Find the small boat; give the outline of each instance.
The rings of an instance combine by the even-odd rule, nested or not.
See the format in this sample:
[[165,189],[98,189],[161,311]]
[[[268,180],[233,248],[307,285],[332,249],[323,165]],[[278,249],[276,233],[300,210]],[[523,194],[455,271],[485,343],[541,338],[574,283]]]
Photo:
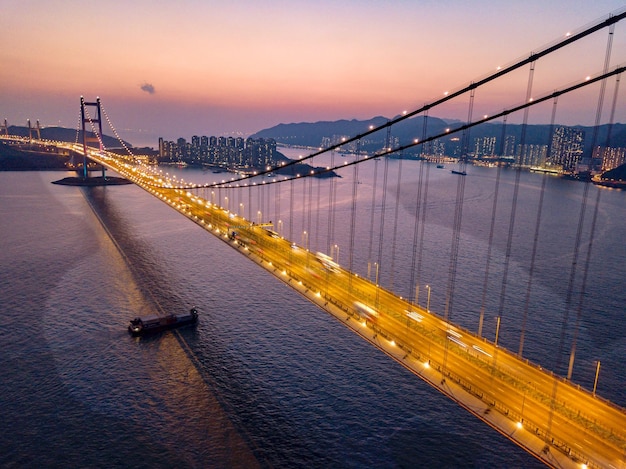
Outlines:
[[173,314],[165,316],[149,316],[142,318],[138,317],[130,321],[128,328],[129,332],[134,336],[138,336],[158,332],[191,324],[196,324],[198,321],[198,313],[196,308],[192,308],[189,313],[180,315]]
[[435,166],[439,169],[443,169],[444,167],[444,165],[442,164],[438,164]]
[[454,174],[465,176],[467,174],[466,171],[462,170],[464,171],[451,170],[451,173]]

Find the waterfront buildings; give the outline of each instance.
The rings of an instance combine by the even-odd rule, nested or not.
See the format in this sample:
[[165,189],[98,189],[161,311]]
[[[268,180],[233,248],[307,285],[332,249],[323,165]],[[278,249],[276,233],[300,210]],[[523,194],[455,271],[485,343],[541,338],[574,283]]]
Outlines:
[[238,137],[193,136],[190,143],[185,138],[180,138],[175,141],[169,141],[159,138],[159,150],[158,163],[178,163],[219,166],[233,168],[258,168],[262,169],[268,166],[272,166],[276,161],[276,141],[272,139],[259,138],[257,139]]

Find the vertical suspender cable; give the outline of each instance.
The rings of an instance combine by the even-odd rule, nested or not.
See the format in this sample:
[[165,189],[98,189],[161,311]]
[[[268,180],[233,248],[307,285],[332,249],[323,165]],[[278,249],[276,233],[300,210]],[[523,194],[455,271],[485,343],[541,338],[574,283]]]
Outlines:
[[[353,177],[352,200],[349,243],[348,249],[349,251],[349,261],[348,268],[350,272],[349,277],[349,290],[352,294],[352,280],[354,269],[354,243],[356,220],[357,198],[358,182],[358,170],[359,164],[353,164]],[[357,151],[356,157],[357,161],[359,158],[359,154]]]
[[[516,165],[514,186],[509,223],[507,240],[500,295],[494,344],[498,346],[500,324],[504,311],[504,307],[512,247],[513,236],[514,232],[516,217],[517,201],[519,193],[519,184],[521,172],[521,160],[524,152],[529,108],[527,106],[524,110],[524,114],[521,132],[519,158]],[[526,99],[526,103],[530,102],[532,95],[532,89],[535,66],[534,60],[530,65]],[[497,346],[494,351],[494,368],[497,361]]]
[[[237,198],[236,196],[235,206],[235,210],[237,214],[241,215],[240,209],[241,205],[241,192],[238,190],[235,191]],[[236,187],[239,187],[237,183]]]
[[299,179],[302,181],[302,217],[302,229],[300,232],[301,234],[307,231],[306,226],[306,217],[308,202],[307,198],[306,185],[307,179],[305,176],[303,179]]
[[[422,264],[426,223],[426,219],[428,196],[429,177],[430,169],[430,164],[425,164],[424,186],[421,206],[421,211],[419,224],[421,227],[419,239],[419,245],[417,251],[416,282],[418,286],[421,282]],[[427,309],[429,306],[427,302]],[[416,302],[417,304],[417,297]]]
[[[600,199],[602,191],[597,190],[596,194],[596,198],[590,231],[586,258],[583,270],[583,274],[577,310],[577,314],[568,368],[567,379],[571,380],[573,369],[577,341],[581,319],[589,267],[594,236]],[[601,81],[600,91],[599,95],[591,149],[591,156],[590,169],[594,168],[593,157],[598,137],[598,130],[600,124],[606,86],[606,78]],[[609,28],[609,33],[603,73],[607,73],[609,67],[615,24],[612,24]]]
[[250,182],[248,182],[248,192],[247,217],[246,217],[248,221],[252,221],[253,219],[253,208],[252,203],[255,198],[253,192],[253,184]]
[[[379,221],[379,235],[378,244],[377,267],[377,277],[380,278],[379,270],[382,270],[381,266],[383,254],[383,249],[385,222],[386,201],[387,193],[388,168],[389,166],[389,158],[387,155],[384,159],[383,182],[383,187],[381,203],[381,213]],[[391,131],[391,127],[387,127],[387,132],[385,149],[387,152],[390,147]],[[376,302],[378,303],[378,295],[379,289],[377,288]],[[381,282],[379,279],[377,283]]]
[[[327,252],[329,253],[333,244],[334,240],[334,231],[335,207],[335,178],[331,177],[329,181],[328,213],[327,230]],[[335,152],[331,150],[331,160],[330,167],[333,168],[334,166],[334,158]]]
[[257,216],[257,222],[260,223],[263,221],[263,217],[267,215],[267,214],[264,210],[264,208],[266,196],[264,188],[263,181],[259,181],[258,186],[259,197],[258,198],[258,205],[257,211],[261,215]]
[[[424,158],[420,162],[420,166],[417,187],[415,212],[414,215],[414,221],[411,264],[409,287],[409,293],[407,297],[409,301],[417,304],[418,296],[413,297],[414,285],[416,291],[419,286],[419,278],[417,286],[415,285],[416,269],[416,263],[419,228],[422,184],[425,162]],[[419,148],[423,151],[423,146]]]
[[[444,321],[449,324],[452,308],[453,308],[454,288],[457,269],[458,254],[460,239],[464,194],[465,178],[459,176],[457,184],[457,190],[455,206],[455,211],[453,225],[453,232],[450,256],[448,285],[447,286],[444,314]],[[445,382],[445,378],[448,350],[448,342],[447,340],[444,349],[444,354],[442,370],[442,383]]]
[[280,236],[283,236],[281,225],[282,221],[281,216],[281,188],[283,184],[279,183],[274,184],[275,188],[275,208],[276,230]]
[[[276,218],[272,217],[270,212],[271,208],[271,192],[272,184],[265,184],[266,189],[264,190],[267,192],[266,199],[266,205],[264,213],[264,220],[269,223],[270,222]],[[274,228],[269,227],[272,229]]]
[[[422,258],[424,242],[424,238],[426,223],[426,215],[428,195],[429,174],[430,170],[430,164],[422,162],[422,166],[420,169],[420,180],[419,184],[421,185],[423,180],[423,194],[422,202],[417,205],[421,205],[421,214],[419,209],[417,209],[420,218],[419,225],[421,228],[419,239],[419,246],[417,249],[416,284],[416,294],[415,303],[418,303],[419,293],[419,286],[421,282]],[[426,139],[428,114],[426,114],[424,119],[422,135],[424,141]],[[424,165],[425,167],[425,174],[422,180],[422,172],[424,172]],[[418,201],[420,196],[418,192]],[[432,149],[432,145],[429,144],[431,149]],[[429,306],[427,302],[427,309]],[[422,144],[422,150],[424,147]]]
[[402,155],[399,160],[398,167],[398,172],[397,185],[394,218],[392,241],[391,261],[390,274],[389,289],[393,290],[394,283],[396,243],[397,238],[398,218],[399,208],[400,204],[401,188],[402,162],[403,160]]
[[619,89],[620,81],[621,74],[616,74],[616,81],[613,100],[613,104],[611,112],[609,125],[607,130],[607,134],[605,146],[607,148],[609,148],[612,142],[612,134],[614,123],[616,107]]
[[[538,205],[530,264],[528,276],[528,280],[525,297],[518,355],[521,359],[523,351],[528,314],[529,310],[531,291],[537,251],[541,223],[541,219],[543,208],[543,204],[547,179],[547,175],[543,174]],[[552,113],[549,135],[547,159],[549,158],[552,150],[552,142],[558,101],[558,97],[554,97]]]
[[[417,249],[419,229],[419,224],[421,201],[421,196],[423,176],[425,163],[424,150],[424,146],[423,144],[419,146],[418,155],[420,159],[420,166],[417,186],[416,203],[415,207],[412,250],[411,266],[410,271],[409,292],[407,296],[409,301],[417,304],[419,295],[413,296],[413,292],[418,290],[419,286],[419,277],[415,286]],[[425,139],[427,124],[427,113],[425,113],[423,117],[422,140]]]
[[[463,149],[459,163],[460,167],[459,169],[463,174],[466,169],[466,165],[468,157],[469,150],[470,134],[470,128],[463,129],[461,140],[461,148]],[[470,123],[472,118],[473,109],[473,105],[475,96],[476,87],[472,87],[470,93],[470,102],[468,116],[468,123]]]
[[[486,260],[485,273],[482,295],[478,329],[477,333],[481,338],[483,328],[489,277],[490,270],[491,254],[493,246],[493,240],[495,228],[495,224],[497,209],[502,165],[498,164],[494,189],[494,196],[492,208],[492,212]],[[505,115],[503,119],[500,147],[500,155],[504,156],[505,141],[506,137],[507,116]]]
[[370,214],[370,227],[369,231],[368,260],[368,279],[370,279],[372,260],[373,235],[374,229],[374,224],[376,208],[377,179],[378,175],[378,165],[379,161],[376,157],[374,160],[374,171],[372,185],[373,185],[372,194]]
[[[308,201],[309,199],[308,207],[306,207],[307,211],[307,231],[309,234],[309,243],[313,244],[311,238],[310,240],[311,234],[311,215],[313,203],[312,193],[313,181],[314,177],[309,175],[306,179],[308,180]],[[311,250],[315,250],[312,247]]]
[[[458,260],[458,253],[460,242],[460,238],[464,197],[465,177],[460,176],[457,181],[457,187],[451,244],[448,282],[447,286],[444,313],[444,321],[449,324],[451,313],[453,306],[454,292]],[[446,369],[449,345],[446,339],[442,368],[442,385],[445,381]],[[468,116],[468,123],[472,121],[472,116],[474,100],[474,93],[475,87],[471,89]],[[462,149],[461,157],[464,161],[468,150],[467,145],[467,139],[464,139]]]
[[289,215],[289,240],[294,243],[293,234],[293,227],[294,221],[293,212],[294,190],[294,178],[290,179],[290,192]]
[[316,206],[316,210],[315,231],[315,246],[321,246],[319,241],[320,229],[319,222],[320,224],[320,209],[321,187],[321,178],[317,178]]

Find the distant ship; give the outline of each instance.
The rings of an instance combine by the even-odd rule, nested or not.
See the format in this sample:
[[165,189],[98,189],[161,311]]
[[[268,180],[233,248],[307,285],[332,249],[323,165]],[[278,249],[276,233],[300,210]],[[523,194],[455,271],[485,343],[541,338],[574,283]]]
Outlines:
[[462,170],[462,171],[455,170],[451,170],[451,173],[454,174],[465,176],[467,174],[466,171]]

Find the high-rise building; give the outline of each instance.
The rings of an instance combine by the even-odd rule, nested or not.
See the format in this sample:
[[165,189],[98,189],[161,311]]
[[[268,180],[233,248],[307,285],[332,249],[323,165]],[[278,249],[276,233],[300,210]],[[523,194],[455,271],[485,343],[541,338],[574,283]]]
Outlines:
[[518,154],[517,163],[524,167],[545,167],[548,145],[528,144],[523,146],[520,145],[518,149]]
[[496,153],[496,137],[483,137],[474,139],[474,158],[494,157]]
[[603,172],[608,171],[622,165],[626,163],[626,148],[615,148],[597,147],[594,151],[594,160],[599,159],[601,160],[601,169]]
[[554,131],[551,144],[550,152],[547,161],[552,166],[560,167],[565,172],[576,172],[578,164],[580,163],[582,158],[584,145],[584,130],[569,127],[559,126]]
[[509,157],[514,157],[516,154],[516,139],[515,135],[507,135],[504,142],[503,154],[500,156]]

